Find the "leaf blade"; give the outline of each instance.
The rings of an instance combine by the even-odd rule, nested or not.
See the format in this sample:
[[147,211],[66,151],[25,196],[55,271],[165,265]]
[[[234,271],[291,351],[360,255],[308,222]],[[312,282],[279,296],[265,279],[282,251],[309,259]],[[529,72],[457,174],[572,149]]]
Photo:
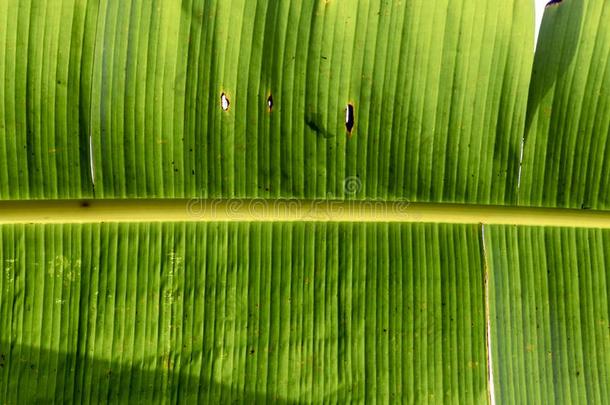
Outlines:
[[606,253],[609,246],[608,231],[593,229],[545,228],[485,226],[486,260],[490,276],[489,295],[495,394],[498,401],[592,403],[606,398],[609,379],[608,367],[610,356],[609,316]]
[[476,226],[330,223],[295,223],[204,223],[32,225],[0,226],[0,261],[5,268],[0,283],[0,355],[0,396],[8,402],[57,400],[81,402],[102,400],[121,401],[132,399],[223,402],[235,400],[319,401],[450,401],[486,403],[487,392],[480,232]]

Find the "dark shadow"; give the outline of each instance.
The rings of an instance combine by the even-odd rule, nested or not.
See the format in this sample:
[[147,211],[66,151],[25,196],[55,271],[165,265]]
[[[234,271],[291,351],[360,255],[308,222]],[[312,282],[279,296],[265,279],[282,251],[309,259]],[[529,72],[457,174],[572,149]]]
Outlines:
[[260,403],[289,404],[297,403],[279,398],[245,390],[211,381],[210,375],[200,377],[188,374],[186,370],[175,370],[168,359],[167,363],[158,361],[156,367],[149,369],[142,365],[130,365],[98,359],[71,352],[65,353],[21,345],[10,345],[1,341],[0,346],[0,403],[141,403],[165,402],[174,403],[201,403],[220,404],[239,403],[256,404]]
[[330,138],[335,136],[327,130],[322,123],[323,119],[322,114],[318,113],[314,113],[308,112],[305,117],[305,122],[309,129],[315,132],[317,136],[321,136],[324,138]]

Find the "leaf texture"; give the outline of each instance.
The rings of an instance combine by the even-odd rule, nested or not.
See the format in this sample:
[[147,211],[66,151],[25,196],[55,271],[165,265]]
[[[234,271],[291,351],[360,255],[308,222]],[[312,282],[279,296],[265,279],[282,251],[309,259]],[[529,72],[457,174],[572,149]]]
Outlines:
[[610,180],[608,139],[610,132],[610,50],[610,4],[606,1],[587,1],[566,0],[548,6],[545,12],[535,59],[528,106],[527,127],[523,157],[522,178],[519,194],[519,204],[539,206],[608,209],[610,200],[608,189]]
[[610,396],[610,295],[609,272],[610,232],[606,230],[584,229],[485,226],[486,263],[488,268],[491,342],[496,403],[547,403],[598,404],[605,403]]
[[[527,0],[365,0],[166,0],[5,0],[0,3],[0,199],[152,198],[382,200],[608,208],[606,141],[610,132],[610,27],[610,3],[601,0],[556,2],[547,7],[530,81],[532,63],[533,9]],[[0,225],[0,403],[69,402],[342,403],[346,402],[467,403],[603,403],[610,395],[610,329],[606,256],[610,245],[609,232],[597,230],[455,225],[310,222],[259,223],[255,218],[243,223]]]
[[[431,1],[373,0],[356,2],[345,0],[293,1],[248,0],[168,1],[4,0],[0,10],[0,78],[3,83],[0,136],[0,198],[159,197],[214,197],[403,199],[423,201],[499,203],[515,202],[520,140],[524,126],[527,88],[532,60],[533,10],[528,1],[440,0]],[[354,108],[353,129],[348,133],[344,116],[349,104]],[[220,106],[223,93],[229,104],[226,111]],[[271,95],[273,108],[267,106]]]
[[0,226],[2,276],[0,282],[0,403],[47,402],[108,402],[145,401],[225,403],[234,402],[425,402],[486,403],[487,395],[484,301],[480,230],[475,226],[450,225],[319,223],[228,223],[166,224],[26,225]]

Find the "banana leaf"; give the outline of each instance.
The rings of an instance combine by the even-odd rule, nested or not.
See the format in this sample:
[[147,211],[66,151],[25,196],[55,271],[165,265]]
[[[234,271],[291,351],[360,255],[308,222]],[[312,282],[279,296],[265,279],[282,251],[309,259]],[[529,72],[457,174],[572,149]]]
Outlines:
[[[553,0],[546,7],[534,54],[534,8],[531,1],[437,0],[1,0],[0,11],[0,403],[92,402],[253,403],[604,403],[610,395],[610,316],[607,259],[610,245],[607,222],[591,223],[608,209],[607,139],[610,132],[610,2],[602,0]],[[260,216],[256,206],[313,207],[310,215]],[[194,211],[204,206],[226,211],[221,221]],[[409,210],[412,203],[428,209],[427,224]],[[64,222],[57,206],[76,213]],[[528,226],[539,213],[545,226]],[[458,213],[472,212],[468,225]],[[150,220],[137,220],[148,211]]]

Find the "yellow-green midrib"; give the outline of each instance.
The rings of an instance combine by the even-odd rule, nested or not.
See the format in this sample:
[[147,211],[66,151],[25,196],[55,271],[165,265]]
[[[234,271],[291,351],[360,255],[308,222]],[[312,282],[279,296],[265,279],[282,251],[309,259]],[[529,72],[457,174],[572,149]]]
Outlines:
[[404,201],[341,201],[285,199],[228,199],[222,200],[200,199],[131,199],[99,200],[48,200],[0,201],[0,224],[23,223],[56,224],[109,222],[322,222],[402,222],[536,226],[551,227],[610,228],[610,211],[575,209],[430,203],[412,203]]

